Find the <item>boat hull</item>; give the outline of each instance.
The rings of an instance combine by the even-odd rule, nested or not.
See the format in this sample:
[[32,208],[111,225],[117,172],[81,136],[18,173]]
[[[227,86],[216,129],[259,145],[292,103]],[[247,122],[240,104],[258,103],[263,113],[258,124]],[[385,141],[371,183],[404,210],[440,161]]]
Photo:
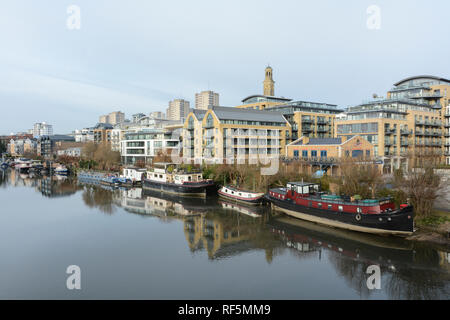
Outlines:
[[161,182],[145,179],[143,183],[143,189],[153,190],[156,191],[161,191],[173,194],[176,194],[184,196],[190,196],[205,197],[208,189],[214,186],[213,182],[198,183],[180,184],[180,185],[172,183],[167,183]]
[[300,219],[333,227],[355,231],[376,234],[394,235],[405,236],[412,234],[414,230],[413,213],[413,207],[409,206],[396,212],[383,214],[362,214],[360,220],[357,220],[357,215],[353,213],[339,212],[298,205],[289,200],[281,200],[270,196],[266,196],[267,200],[271,202],[275,210],[278,210],[290,216]]
[[219,197],[232,201],[250,205],[258,205],[262,204],[263,200],[264,200],[264,196],[261,196],[254,199],[249,200],[245,199],[240,199],[239,197],[235,197],[227,194],[219,190],[218,193]]

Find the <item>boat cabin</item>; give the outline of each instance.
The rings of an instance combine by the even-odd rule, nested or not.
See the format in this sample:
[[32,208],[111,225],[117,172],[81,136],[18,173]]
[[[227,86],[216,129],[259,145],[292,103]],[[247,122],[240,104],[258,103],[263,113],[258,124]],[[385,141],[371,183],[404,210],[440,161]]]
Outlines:
[[391,198],[375,199],[357,199],[357,196],[347,198],[322,192],[319,184],[314,183],[296,182],[288,182],[286,188],[271,189],[269,192],[269,196],[279,200],[287,200],[301,206],[337,212],[345,212],[359,214],[377,214],[395,211],[395,205]]
[[147,171],[147,179],[159,182],[181,184],[199,182],[204,181],[202,172],[185,172],[179,168],[177,168],[176,164],[170,163],[155,163],[152,171]]
[[134,182],[142,182],[142,181],[145,177],[147,170],[145,169],[136,168],[132,167],[127,167],[123,169],[123,175],[121,175],[121,178],[129,179]]

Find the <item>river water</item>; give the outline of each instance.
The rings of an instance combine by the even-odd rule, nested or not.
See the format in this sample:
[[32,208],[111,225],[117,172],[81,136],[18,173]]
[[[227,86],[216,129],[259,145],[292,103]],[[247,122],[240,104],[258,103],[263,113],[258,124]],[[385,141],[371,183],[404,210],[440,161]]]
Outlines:
[[[422,244],[416,244],[397,238],[373,236],[334,229],[312,224],[271,212],[268,207],[248,207],[227,202],[215,198],[199,199],[172,197],[159,193],[149,193],[139,188],[126,190],[79,184],[75,179],[19,175],[16,171],[0,171],[0,299],[450,299],[450,254]],[[68,277],[67,267],[73,265],[80,266],[81,290],[69,290],[66,285]],[[365,273],[370,265],[379,265],[381,272],[380,289],[368,289],[367,281],[371,274]]]

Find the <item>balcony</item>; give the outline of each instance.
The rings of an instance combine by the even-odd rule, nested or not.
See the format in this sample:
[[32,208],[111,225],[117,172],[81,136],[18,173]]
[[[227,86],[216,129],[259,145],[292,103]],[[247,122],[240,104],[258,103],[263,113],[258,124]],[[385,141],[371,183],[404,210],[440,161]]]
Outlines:
[[442,98],[442,94],[439,92],[426,93],[425,92],[421,92],[417,93],[408,94],[407,97],[407,98],[412,99],[437,99]]
[[313,120],[311,119],[306,119],[302,118],[301,122],[303,123],[307,123],[312,124],[313,122]]
[[430,121],[428,125],[436,127],[440,127],[442,126],[442,122],[440,121]]
[[321,125],[325,124],[329,124],[330,123],[326,120],[319,120],[318,118],[317,123],[318,124],[323,124]]
[[446,123],[445,125],[444,123],[444,127],[449,128],[450,127],[450,123]]
[[384,145],[387,146],[391,146],[394,144],[390,141],[384,141]]
[[312,132],[313,131],[312,127],[308,126],[304,126],[306,127],[302,127],[302,132]]
[[423,136],[424,134],[425,133],[421,130],[416,130],[415,133],[416,136]]
[[401,135],[412,135],[412,131],[413,133],[412,129],[408,130],[409,129],[401,129],[400,132]]
[[407,141],[402,141],[400,142],[401,146],[408,146],[409,144],[409,142]]
[[327,128],[319,127],[317,128],[317,132],[326,132],[329,130]]
[[391,134],[395,134],[397,130],[396,128],[385,128],[385,134],[389,135]]
[[416,118],[415,123],[415,125],[425,125],[425,121],[421,120],[417,120]]

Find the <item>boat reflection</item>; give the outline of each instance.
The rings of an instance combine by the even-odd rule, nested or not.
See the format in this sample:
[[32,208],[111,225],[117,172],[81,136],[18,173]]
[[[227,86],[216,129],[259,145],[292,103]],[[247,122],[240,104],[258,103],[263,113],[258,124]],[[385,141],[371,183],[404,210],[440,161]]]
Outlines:
[[332,267],[338,278],[344,279],[348,286],[360,294],[362,298],[371,296],[376,292],[367,288],[367,267],[371,265],[379,265],[382,273],[382,289],[390,299],[437,299],[450,298],[450,250],[442,249],[438,250],[428,245],[416,243],[393,237],[383,237],[336,229],[281,215],[274,215],[268,206],[247,206],[215,198],[188,198],[173,196],[159,192],[143,190],[139,188],[126,189],[114,188],[103,185],[81,184],[70,178],[59,180],[54,177],[43,177],[30,175],[22,176],[14,170],[0,171],[0,184],[2,188],[17,187],[30,187],[49,198],[73,195],[81,189],[81,198],[85,206],[109,215],[115,212],[136,214],[145,217],[156,217],[159,221],[179,223],[182,227],[173,232],[183,232],[188,250],[194,255],[206,255],[209,260],[231,259],[242,254],[260,252],[268,264],[278,259],[288,259],[290,265],[301,268],[303,260],[312,260]]
[[285,247],[296,252],[297,256],[303,257],[307,255],[322,259],[326,258],[334,267],[339,275],[344,278],[349,285],[359,293],[361,297],[366,298],[373,293],[367,286],[367,269],[371,264],[380,266],[382,277],[382,287],[391,299],[438,299],[444,297],[450,297],[450,264],[449,253],[432,249],[426,246],[391,237],[380,237],[334,229],[304,221],[283,216],[279,216],[267,222],[271,232],[278,235]]

